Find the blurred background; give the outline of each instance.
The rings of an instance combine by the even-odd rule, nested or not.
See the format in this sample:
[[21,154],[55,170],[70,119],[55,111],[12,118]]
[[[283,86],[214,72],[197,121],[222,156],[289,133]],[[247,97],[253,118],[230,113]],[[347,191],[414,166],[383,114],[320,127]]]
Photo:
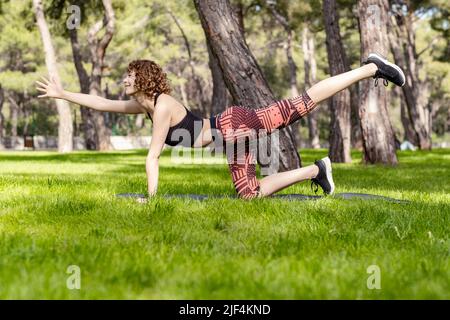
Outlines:
[[[57,71],[65,90],[101,95],[109,99],[126,99],[122,85],[128,63],[134,59],[151,59],[162,65],[171,81],[174,96],[194,112],[205,117],[216,114],[236,102],[227,90],[215,57],[208,46],[195,4],[188,0],[149,0],[79,1],[51,0],[42,1],[18,0],[10,1],[0,0],[0,149],[58,149],[58,133],[60,121],[71,127],[70,133],[74,149],[102,150],[147,147],[151,132],[151,122],[142,115],[128,115],[94,112],[69,103],[68,114],[51,99],[37,99],[34,81],[43,75],[49,77],[49,62]],[[326,24],[337,16],[341,46],[334,48],[346,57],[347,68],[359,67],[361,62],[360,14],[357,1],[270,1],[232,0],[231,4],[241,27],[246,41],[276,98],[288,98],[330,75],[330,58],[326,43],[334,36],[326,31]],[[386,56],[411,71],[407,76],[410,86],[405,90],[390,85],[385,91],[388,98],[388,119],[391,123],[397,147],[405,149],[450,147],[450,68],[449,1],[389,1],[389,14],[396,17],[386,26],[391,42]],[[338,118],[330,113],[329,104],[325,103],[310,116],[303,119],[293,129],[298,148],[330,148],[330,132]],[[363,144],[359,112],[359,92],[356,86],[349,90],[350,99],[346,102],[350,111],[351,148],[361,149]],[[39,2],[54,53],[55,65],[44,46],[45,29],[37,23],[39,19]],[[421,138],[431,142],[430,146],[421,144]],[[71,151],[60,147],[60,151]]]

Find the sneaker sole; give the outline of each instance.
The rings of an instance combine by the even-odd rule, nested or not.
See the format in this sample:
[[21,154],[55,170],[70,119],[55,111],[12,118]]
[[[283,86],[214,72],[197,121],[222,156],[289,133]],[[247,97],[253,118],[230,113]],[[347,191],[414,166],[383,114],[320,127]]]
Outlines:
[[406,79],[404,74],[400,67],[390,62],[383,58],[379,55],[374,53],[370,53],[368,57],[373,57],[379,60],[380,60],[387,65],[391,66],[399,72],[403,79],[403,83],[400,85],[401,87],[404,86],[405,82],[405,78]]
[[330,161],[329,157],[325,157],[327,158],[322,159],[325,165],[326,169],[326,177],[330,184],[330,191],[328,194],[330,195],[334,193],[335,187],[332,175],[331,159]]

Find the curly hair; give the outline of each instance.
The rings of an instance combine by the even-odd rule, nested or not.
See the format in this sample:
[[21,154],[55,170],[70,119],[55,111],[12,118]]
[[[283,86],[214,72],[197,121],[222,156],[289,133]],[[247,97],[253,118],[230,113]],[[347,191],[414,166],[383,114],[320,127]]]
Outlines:
[[152,98],[154,94],[159,94],[163,93],[168,94],[171,92],[169,81],[166,74],[158,64],[153,61],[149,60],[134,60],[129,63],[127,70],[129,73],[135,71],[136,76],[134,85],[136,89],[143,92],[147,97]]

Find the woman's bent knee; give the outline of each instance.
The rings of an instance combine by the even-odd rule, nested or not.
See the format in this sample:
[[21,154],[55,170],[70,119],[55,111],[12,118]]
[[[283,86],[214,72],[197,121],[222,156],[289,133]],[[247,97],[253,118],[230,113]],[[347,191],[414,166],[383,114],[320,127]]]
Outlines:
[[254,189],[246,188],[242,190],[238,191],[238,198],[249,200],[263,197],[263,195],[261,192],[261,190],[259,186],[257,189]]

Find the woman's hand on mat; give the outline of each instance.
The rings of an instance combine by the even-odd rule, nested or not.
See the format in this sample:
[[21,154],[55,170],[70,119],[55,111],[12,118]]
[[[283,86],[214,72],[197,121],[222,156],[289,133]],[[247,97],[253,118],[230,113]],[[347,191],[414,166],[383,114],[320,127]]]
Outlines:
[[53,76],[49,80],[42,76],[41,77],[41,78],[43,82],[39,81],[36,81],[37,86],[36,87],[37,91],[45,92],[45,94],[39,95],[38,98],[42,98],[46,97],[51,98],[62,98],[64,90],[62,86],[54,80]]
[[137,202],[143,204],[149,203],[148,202],[148,198],[142,198],[140,197],[136,199]]

